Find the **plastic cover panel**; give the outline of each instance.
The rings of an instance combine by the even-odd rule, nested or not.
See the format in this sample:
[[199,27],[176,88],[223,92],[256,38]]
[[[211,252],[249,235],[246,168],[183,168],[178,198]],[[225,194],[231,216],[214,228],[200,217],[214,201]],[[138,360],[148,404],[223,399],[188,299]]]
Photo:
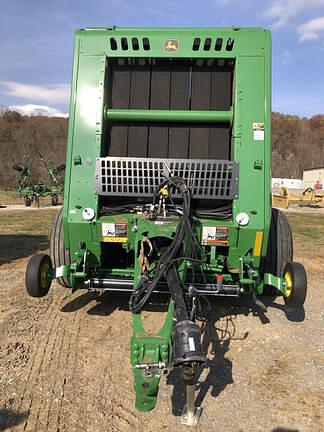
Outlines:
[[[185,179],[190,187],[192,197],[202,199],[233,199],[238,197],[238,181],[239,167],[237,162],[225,160],[178,159],[138,158],[122,157],[105,157],[96,159],[95,191],[100,195],[111,196],[123,196],[136,197],[151,196],[162,181],[172,173],[173,176],[178,176]],[[171,189],[171,196],[180,198],[180,194]]]

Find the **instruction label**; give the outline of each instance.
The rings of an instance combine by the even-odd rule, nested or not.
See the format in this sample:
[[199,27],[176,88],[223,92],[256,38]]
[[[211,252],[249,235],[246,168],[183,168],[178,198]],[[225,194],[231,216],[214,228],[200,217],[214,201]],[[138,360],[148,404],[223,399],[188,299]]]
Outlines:
[[215,245],[224,246],[228,245],[229,233],[229,229],[228,227],[218,226],[203,226],[202,231],[202,244],[205,245]]
[[103,241],[106,242],[126,242],[127,240],[127,224],[123,223],[102,223],[102,231]]
[[264,141],[264,132],[265,134],[264,127],[264,123],[254,122],[253,125],[253,139],[259,141]]

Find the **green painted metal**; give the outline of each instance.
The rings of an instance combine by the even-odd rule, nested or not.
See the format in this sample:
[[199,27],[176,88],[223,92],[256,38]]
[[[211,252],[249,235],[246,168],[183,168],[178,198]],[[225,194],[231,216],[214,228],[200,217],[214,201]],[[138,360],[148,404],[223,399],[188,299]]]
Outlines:
[[68,277],[70,274],[70,266],[68,265],[63,265],[54,269],[52,276],[52,279],[62,277]]
[[264,285],[268,285],[272,286],[276,288],[284,295],[286,294],[286,282],[284,278],[282,277],[278,277],[268,273],[265,273],[263,279]]
[[[159,382],[161,377],[166,369],[171,367],[172,363],[172,351],[171,334],[173,326],[173,302],[170,301],[169,306],[164,324],[156,335],[150,336],[144,328],[142,322],[141,314],[133,314],[133,333],[131,341],[130,359],[134,374],[134,388],[136,395],[135,405],[138,410],[143,411],[149,411],[155,407],[158,391]],[[138,366],[145,364],[154,364],[151,366],[140,368]],[[153,366],[160,363],[161,367]]]
[[[152,28],[142,29],[107,27],[107,28],[78,30],[75,35],[75,41],[64,196],[63,219],[65,247],[71,251],[72,263],[69,269],[63,269],[69,276],[74,288],[87,288],[87,282],[90,276],[105,277],[133,277],[135,287],[139,283],[140,271],[137,259],[139,243],[145,231],[150,238],[158,236],[171,238],[177,225],[177,215],[172,219],[170,224],[158,225],[145,216],[128,213],[98,216],[100,198],[94,191],[95,159],[104,155],[105,138],[111,123],[119,121],[136,122],[225,122],[231,124],[231,160],[239,161],[239,197],[233,201],[233,216],[230,220],[199,219],[193,228],[199,242],[203,225],[227,227],[229,231],[229,243],[226,252],[212,245],[206,252],[210,260],[205,269],[207,281],[215,281],[217,274],[223,274],[224,280],[238,285],[243,293],[255,295],[262,292],[264,284],[272,283],[284,292],[283,281],[270,275],[263,276],[260,272],[260,260],[266,256],[271,214],[270,189],[271,77],[271,49],[270,32],[263,29],[217,28],[156,29]],[[233,96],[232,109],[228,111],[117,110],[106,107],[110,97],[106,84],[109,80],[110,58],[169,59],[209,59],[221,65],[224,60],[234,65]],[[136,366],[143,364],[172,364],[172,302],[170,304],[165,325],[157,335],[147,334],[142,326],[140,314],[133,316],[133,333],[131,341],[131,362],[134,372],[134,384],[136,395],[136,408],[145,411],[155,406],[159,380],[162,372],[161,368],[142,369]],[[134,262],[126,266],[102,266],[102,253],[104,242],[102,234],[102,223],[117,222],[127,223],[128,236],[122,247],[134,256]],[[261,253],[254,255],[254,245],[257,231],[263,233]],[[235,216],[244,211],[249,217],[248,225],[239,227]],[[82,213],[87,206],[95,210],[95,217],[92,221],[83,220]],[[177,50],[166,50],[167,40],[178,40]],[[255,124],[264,124],[264,138],[255,133]],[[122,49],[121,37],[128,39],[128,49]],[[193,50],[193,41],[200,38],[199,49]],[[211,39],[210,49],[204,49],[205,39]],[[215,49],[217,39],[222,39],[221,49]],[[149,39],[149,49],[143,45],[143,38]],[[137,39],[138,49],[133,48],[132,39]],[[80,249],[80,242],[86,245],[86,249]]]
[[140,122],[196,122],[201,123],[205,122],[226,123],[232,123],[233,117],[232,111],[197,111],[193,110],[189,111],[183,110],[147,110],[113,109],[105,108],[105,114],[106,120],[114,122],[117,121]]

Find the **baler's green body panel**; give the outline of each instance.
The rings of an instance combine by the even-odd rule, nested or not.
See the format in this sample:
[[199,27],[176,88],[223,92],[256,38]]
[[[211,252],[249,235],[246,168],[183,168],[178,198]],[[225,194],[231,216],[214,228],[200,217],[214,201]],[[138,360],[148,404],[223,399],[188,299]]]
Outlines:
[[[261,256],[265,256],[270,222],[270,115],[271,111],[270,94],[270,33],[262,29],[237,29],[233,28],[207,29],[130,29],[108,28],[106,29],[85,29],[76,32],[74,61],[67,156],[67,165],[63,221],[66,248],[70,249],[72,258],[78,250],[80,242],[84,242],[91,253],[90,262],[104,274],[104,269],[100,268],[101,258],[101,222],[111,220],[111,216],[104,216],[89,223],[82,218],[82,208],[91,207],[98,213],[99,197],[94,192],[95,159],[103,155],[103,144],[110,120],[105,118],[106,102],[109,98],[107,82],[110,58],[221,59],[231,59],[235,64],[234,68],[231,140],[231,159],[239,162],[238,197],[233,200],[233,215],[231,221],[200,220],[200,224],[226,226],[230,228],[229,245],[227,261],[230,269],[240,269],[239,259],[249,255],[253,259],[252,266],[257,271],[259,267],[260,257],[253,254],[257,230],[263,232],[262,251]],[[264,123],[264,140],[254,140],[253,123]],[[177,52],[164,51],[164,40],[175,39],[180,43]],[[248,226],[239,227],[235,219],[239,212],[246,212],[250,219]],[[216,51],[213,46],[218,38],[224,39],[222,50]],[[145,51],[140,43],[144,37],[149,39],[150,49]],[[135,236],[128,230],[129,249],[134,247]],[[131,38],[137,38],[139,42],[139,50],[133,50],[131,46]],[[200,49],[193,51],[193,41],[196,37],[201,39]],[[120,41],[122,37],[128,39],[128,49],[122,49]],[[211,38],[210,50],[204,50],[204,40]],[[226,42],[229,38],[234,41],[231,51],[226,49]],[[111,37],[117,42],[117,49],[112,50],[110,44]],[[123,219],[132,220],[134,215],[123,215]],[[117,267],[113,273],[118,274]]]

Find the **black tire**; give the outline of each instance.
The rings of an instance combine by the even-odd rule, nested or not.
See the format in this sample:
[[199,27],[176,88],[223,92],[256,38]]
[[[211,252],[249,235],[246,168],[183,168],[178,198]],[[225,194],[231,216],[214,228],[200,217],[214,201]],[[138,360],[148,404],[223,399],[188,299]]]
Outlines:
[[283,275],[286,280],[287,288],[287,295],[284,296],[284,299],[287,306],[297,308],[302,307],[305,301],[307,293],[307,277],[306,272],[304,267],[301,263],[295,262],[291,262],[286,265],[284,270]]
[[[50,237],[50,255],[52,259],[54,267],[59,267],[63,265],[71,265],[70,250],[64,248],[64,236],[62,222],[62,208],[58,213],[54,221],[51,232]],[[60,277],[56,280],[64,287],[71,288],[71,285],[67,277]]]
[[31,199],[27,196],[25,196],[24,199],[24,203],[26,207],[30,207],[31,205]]
[[44,254],[36,254],[31,257],[29,261],[26,269],[25,280],[26,289],[29,295],[33,297],[44,297],[48,292],[51,284],[51,280],[46,277],[48,273],[52,268],[52,263],[51,259],[48,255]]
[[[285,266],[293,261],[293,239],[289,223],[284,213],[275,208],[272,208],[272,212],[270,229],[267,252],[265,263],[264,272],[272,274],[279,277],[282,277]],[[265,285],[263,294],[271,296],[275,296],[278,294],[278,290],[274,287]]]
[[58,195],[52,195],[52,206],[57,206],[58,204]]

